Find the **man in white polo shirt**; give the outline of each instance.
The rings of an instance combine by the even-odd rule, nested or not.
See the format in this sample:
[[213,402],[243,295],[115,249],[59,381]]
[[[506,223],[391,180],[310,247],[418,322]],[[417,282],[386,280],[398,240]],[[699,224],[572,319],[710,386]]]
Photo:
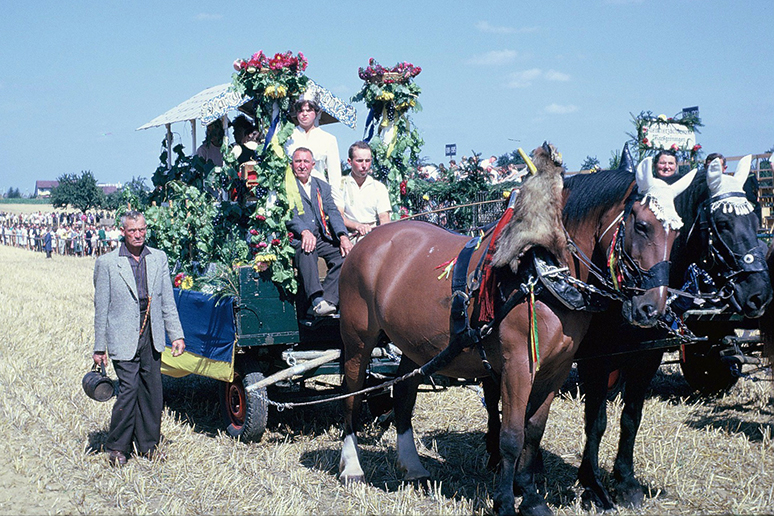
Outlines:
[[390,221],[391,206],[387,188],[371,176],[372,154],[370,146],[365,141],[358,141],[351,145],[348,151],[348,162],[351,168],[351,174],[342,178],[342,190],[344,205],[342,212],[344,223],[350,233],[353,244],[368,233],[378,225],[385,224]]

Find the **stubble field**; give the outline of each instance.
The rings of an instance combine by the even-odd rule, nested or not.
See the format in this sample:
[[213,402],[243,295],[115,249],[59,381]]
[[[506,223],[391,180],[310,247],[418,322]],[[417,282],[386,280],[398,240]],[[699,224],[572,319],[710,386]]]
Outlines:
[[[221,431],[216,382],[196,377],[164,380],[166,405],[162,429],[169,458],[164,464],[133,457],[124,469],[111,469],[102,448],[109,423],[111,403],[98,403],[84,396],[80,379],[89,368],[93,340],[92,259],[61,257],[46,260],[42,254],[0,246],[0,475],[0,514],[488,514],[492,508],[493,475],[487,471],[483,438],[486,416],[476,388],[456,387],[433,393],[426,387],[419,396],[414,423],[421,457],[437,483],[428,494],[401,485],[395,465],[395,431],[369,423],[361,434],[362,457],[368,485],[344,488],[336,479],[340,443],[338,404],[270,413],[268,431],[261,442],[248,444],[233,440]],[[649,491],[642,510],[620,509],[619,514],[765,514],[774,512],[774,402],[771,382],[740,381],[728,395],[714,400],[693,397],[675,366],[664,366],[652,385],[635,454],[638,477]],[[575,477],[583,444],[582,401],[577,385],[570,381],[553,406],[543,443],[546,463],[545,494],[557,514],[582,514]],[[619,431],[611,427],[604,438],[601,459],[604,470],[610,472]],[[609,406],[610,422],[616,422],[621,407],[617,400]]]

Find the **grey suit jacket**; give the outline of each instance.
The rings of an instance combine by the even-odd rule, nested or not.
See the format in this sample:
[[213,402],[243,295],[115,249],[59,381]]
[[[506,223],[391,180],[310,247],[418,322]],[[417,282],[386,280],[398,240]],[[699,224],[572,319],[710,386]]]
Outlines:
[[[136,354],[141,326],[140,307],[135,279],[128,258],[119,256],[119,248],[96,259],[94,273],[95,337],[94,352],[107,351],[112,360],[131,360]],[[154,346],[157,351],[162,352],[165,346],[165,331],[171,341],[184,338],[176,307],[166,254],[160,250],[148,247],[150,254],[145,258],[148,289],[150,299],[150,324]]]

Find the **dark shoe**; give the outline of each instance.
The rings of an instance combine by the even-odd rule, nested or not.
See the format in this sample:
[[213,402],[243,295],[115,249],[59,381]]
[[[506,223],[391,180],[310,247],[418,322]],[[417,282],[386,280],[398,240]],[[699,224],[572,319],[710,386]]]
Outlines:
[[110,450],[109,455],[109,462],[111,466],[121,467],[127,464],[127,457],[123,452],[115,450]]

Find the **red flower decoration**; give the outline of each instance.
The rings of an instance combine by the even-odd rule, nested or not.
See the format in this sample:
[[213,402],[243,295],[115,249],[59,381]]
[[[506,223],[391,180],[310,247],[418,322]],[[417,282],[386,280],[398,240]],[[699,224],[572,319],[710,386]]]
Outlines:
[[400,195],[402,196],[406,196],[407,194],[407,182],[408,181],[404,180],[400,183]]
[[250,229],[249,231],[251,235],[258,235],[258,231],[255,229]]
[[266,219],[266,217],[262,215],[256,215],[256,219],[259,221],[264,222]]
[[185,278],[185,274],[181,272],[176,275],[174,281],[174,287],[180,287],[184,278]]
[[281,244],[281,240],[276,238],[271,241],[271,243],[272,245],[277,246]]

